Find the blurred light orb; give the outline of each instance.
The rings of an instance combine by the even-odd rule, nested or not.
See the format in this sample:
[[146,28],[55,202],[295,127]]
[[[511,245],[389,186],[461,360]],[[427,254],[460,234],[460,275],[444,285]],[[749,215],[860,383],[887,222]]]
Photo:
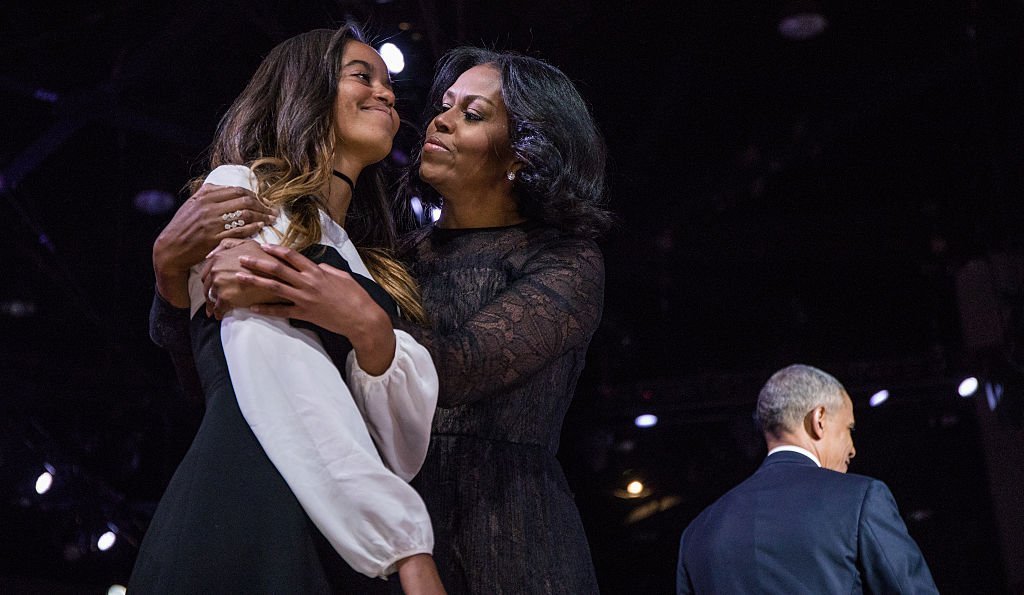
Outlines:
[[965,398],[972,396],[977,390],[979,386],[979,382],[977,378],[972,376],[973,377],[968,377],[961,381],[957,388],[958,395]]
[[822,14],[813,12],[801,12],[788,15],[779,20],[778,27],[779,33],[784,37],[791,40],[800,41],[809,39],[819,36],[827,27],[828,21]]
[[133,202],[134,207],[141,212],[150,215],[161,215],[170,212],[175,206],[175,196],[167,191],[153,189],[142,191],[135,195]]
[[627,485],[626,490],[629,494],[634,495],[638,495],[642,493],[644,489],[644,485],[641,481],[634,480]]
[[35,483],[35,490],[37,494],[41,495],[46,493],[51,488],[53,481],[53,475],[47,471],[40,474]]
[[413,196],[410,200],[410,207],[414,214],[417,221],[421,221],[423,216],[423,204],[419,196]]
[[390,72],[395,74],[400,73],[404,70],[405,66],[404,56],[400,49],[394,44],[389,42],[381,45],[379,49],[380,54]]
[[658,417],[653,414],[642,414],[635,418],[634,422],[637,427],[644,428],[651,427],[655,426],[658,422]]
[[127,591],[126,587],[122,585],[118,584],[113,584],[108,588],[107,595],[126,595]]
[[870,397],[869,402],[870,407],[876,407],[884,403],[888,400],[890,395],[889,391],[884,389],[877,392]]
[[101,551],[106,551],[110,549],[116,542],[116,534],[112,531],[107,531],[100,536],[97,541],[97,548]]
[[0,301],[0,314],[8,316],[12,318],[25,318],[34,315],[37,310],[35,303],[31,301],[18,299]]

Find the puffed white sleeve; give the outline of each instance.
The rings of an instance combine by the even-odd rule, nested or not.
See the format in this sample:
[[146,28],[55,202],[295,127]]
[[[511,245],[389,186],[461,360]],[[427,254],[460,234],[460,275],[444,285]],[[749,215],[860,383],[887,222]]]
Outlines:
[[[433,551],[433,536],[428,513],[420,497],[405,481],[387,469],[377,451],[362,416],[340,374],[313,331],[292,327],[287,320],[254,314],[248,308],[236,308],[221,320],[221,341],[236,398],[247,423],[309,517],[352,569],[371,577],[383,577],[395,571],[395,562],[408,556]],[[273,241],[275,234],[264,234],[262,241]],[[208,181],[225,179],[211,175]],[[231,175],[245,174],[236,170]]]
[[362,412],[372,436],[384,461],[393,472],[406,481],[412,480],[422,465],[429,445],[431,425],[436,406],[438,393],[438,376],[429,352],[406,332],[395,329],[396,352],[389,368],[377,377],[360,369],[355,351],[350,352],[346,364],[349,386],[356,404]]

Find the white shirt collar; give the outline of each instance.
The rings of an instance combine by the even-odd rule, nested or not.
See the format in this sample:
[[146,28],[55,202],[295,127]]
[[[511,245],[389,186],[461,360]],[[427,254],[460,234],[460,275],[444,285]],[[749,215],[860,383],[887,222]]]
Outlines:
[[773,453],[785,451],[798,453],[806,456],[812,460],[818,467],[822,467],[818,458],[811,452],[801,447],[793,445],[781,445],[772,449],[768,452],[768,456],[772,455]]

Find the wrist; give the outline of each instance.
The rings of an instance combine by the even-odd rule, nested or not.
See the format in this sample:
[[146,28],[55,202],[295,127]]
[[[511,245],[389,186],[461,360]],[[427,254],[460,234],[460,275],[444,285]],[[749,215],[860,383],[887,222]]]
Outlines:
[[177,308],[189,307],[188,284],[189,269],[182,270],[159,265],[154,256],[154,270],[157,292],[167,301]]
[[362,317],[359,328],[348,337],[353,346],[360,369],[370,374],[376,376],[385,372],[392,362],[396,348],[396,341],[393,328],[390,319],[384,311],[378,307],[373,311]]

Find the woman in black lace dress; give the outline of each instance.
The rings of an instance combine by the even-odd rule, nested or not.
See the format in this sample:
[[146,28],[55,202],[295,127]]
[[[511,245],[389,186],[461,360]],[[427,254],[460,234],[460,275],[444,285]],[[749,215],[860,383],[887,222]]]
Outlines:
[[[401,254],[420,284],[431,327],[427,329],[395,321],[431,351],[440,377],[440,395],[427,459],[414,483],[428,505],[436,538],[434,556],[448,593],[596,593],[598,589],[586,537],[572,496],[555,455],[563,421],[602,312],[604,276],[602,255],[594,240],[608,226],[610,217],[601,207],[604,197],[604,145],[586,106],[568,78],[556,68],[534,58],[461,47],[443,57],[427,103],[435,109],[428,119],[425,142],[406,186],[428,204],[441,205],[440,220],[403,238]],[[275,264],[252,248],[241,246],[235,252],[257,253],[246,266],[257,275],[244,277],[244,286],[273,290],[281,285],[258,277]],[[263,312],[295,316],[288,306],[265,306]],[[319,303],[325,312],[337,307],[332,300]],[[271,253],[295,259],[282,248]],[[220,258],[237,258],[228,250]]]

